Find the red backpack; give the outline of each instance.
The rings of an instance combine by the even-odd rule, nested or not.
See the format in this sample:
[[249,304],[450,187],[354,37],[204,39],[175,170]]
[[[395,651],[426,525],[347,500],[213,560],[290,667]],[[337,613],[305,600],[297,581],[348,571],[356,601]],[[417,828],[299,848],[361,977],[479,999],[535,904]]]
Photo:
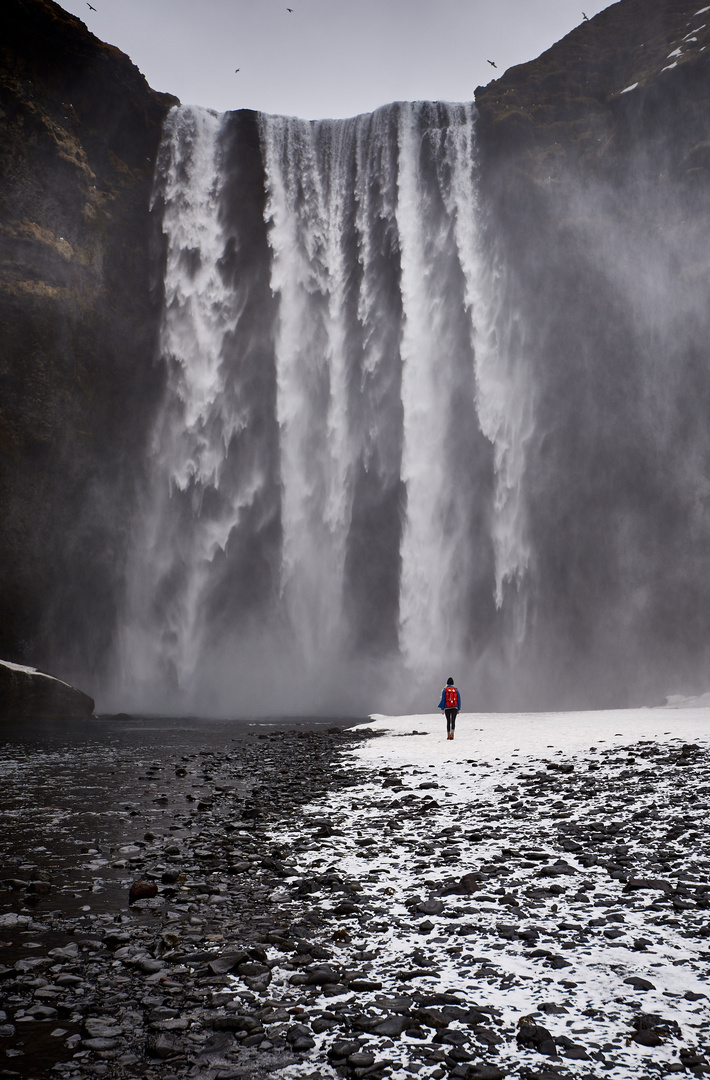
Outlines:
[[445,708],[457,708],[458,704],[458,698],[456,686],[447,686],[445,689]]

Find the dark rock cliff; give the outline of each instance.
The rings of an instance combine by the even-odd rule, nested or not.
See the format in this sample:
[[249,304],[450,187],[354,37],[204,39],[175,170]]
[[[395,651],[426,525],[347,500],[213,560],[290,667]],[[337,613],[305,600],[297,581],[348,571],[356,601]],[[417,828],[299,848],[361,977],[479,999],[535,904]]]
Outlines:
[[526,449],[528,529],[532,556],[528,638],[537,642],[531,668],[558,672],[543,695],[559,704],[587,699],[597,704],[645,701],[673,685],[701,690],[706,683],[710,625],[710,11],[693,0],[622,0],[578,28],[533,62],[515,68],[477,92],[482,181],[491,237],[507,270],[507,317],[524,329],[517,347],[529,372],[536,428]]
[[101,663],[111,635],[123,564],[127,510],[143,458],[148,428],[163,376],[155,360],[160,307],[160,233],[150,216],[151,188],[163,117],[175,99],[153,92],[126,56],[92,36],[80,21],[49,0],[5,0],[0,19],[0,502],[0,656],[60,670],[66,676],[87,678]]

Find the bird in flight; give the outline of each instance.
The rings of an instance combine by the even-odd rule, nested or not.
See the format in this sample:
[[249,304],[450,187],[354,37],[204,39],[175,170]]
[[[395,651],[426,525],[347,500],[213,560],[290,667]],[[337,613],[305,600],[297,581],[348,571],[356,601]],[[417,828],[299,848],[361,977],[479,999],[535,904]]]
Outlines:
[[90,4],[87,0],[87,5],[91,11],[97,11],[97,9]]
[[235,69],[235,73],[239,73],[240,72],[240,68],[236,68],[238,69]]
[[582,11],[583,20],[585,21],[589,21],[588,18],[588,16],[583,12]]
[[493,67],[497,69],[497,65],[494,61],[488,60],[486,61]]

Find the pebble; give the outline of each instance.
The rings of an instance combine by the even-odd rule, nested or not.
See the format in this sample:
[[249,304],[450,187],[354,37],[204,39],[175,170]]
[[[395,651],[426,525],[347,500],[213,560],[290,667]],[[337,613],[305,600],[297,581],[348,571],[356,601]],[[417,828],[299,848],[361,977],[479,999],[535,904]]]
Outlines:
[[[0,1037],[7,1054],[30,1028],[43,1030],[42,1061],[54,1046],[56,1077],[97,1075],[133,1080],[138,1065],[162,1079],[237,1076],[258,1080],[299,1061],[317,1078],[330,1061],[346,1076],[384,1076],[399,1063],[414,1075],[498,1080],[501,1076],[587,1076],[626,1066],[630,1046],[643,1054],[675,1052],[675,1062],[695,1071],[706,1068],[702,1051],[682,1040],[688,1028],[661,1014],[637,1012],[640,1000],[659,1000],[645,963],[655,962],[670,920],[702,951],[710,887],[699,865],[692,880],[681,872],[706,849],[704,796],[686,803],[702,786],[707,754],[699,748],[683,756],[682,795],[657,786],[666,750],[651,754],[655,772],[636,780],[651,788],[641,830],[607,803],[629,762],[617,749],[597,756],[595,773],[609,773],[603,789],[594,786],[584,765],[518,772],[472,814],[440,829],[430,781],[388,784],[356,767],[336,767],[362,735],[320,732],[275,733],[243,744],[161,751],[160,760],[140,766],[142,790],[122,784],[122,803],[106,804],[107,818],[118,825],[111,841],[89,844],[83,858],[107,855],[77,904],[77,881],[58,873],[45,892],[27,894],[27,884],[44,878],[18,866],[1,900],[0,927],[11,943],[1,973],[5,997]],[[632,950],[643,971],[621,973],[612,1021],[581,1015],[575,1008],[577,953],[593,944]],[[516,1024],[498,1008],[460,991],[472,978],[447,986],[451,965],[475,974],[481,993],[499,995],[516,982],[499,962],[501,952],[516,952],[539,973],[536,1014]],[[398,854],[417,869],[417,889],[400,905],[401,883],[388,862]],[[678,998],[697,1011],[698,1033],[707,1033],[707,999],[693,988]],[[411,941],[408,949],[388,959],[386,943],[391,930]],[[646,935],[627,934],[625,919],[647,909]],[[343,868],[355,852],[363,865],[358,877]],[[155,793],[156,777],[165,790],[170,773],[169,805]],[[612,1039],[601,1038],[602,1021],[617,1032]],[[37,900],[31,914],[21,909],[29,896]],[[571,804],[578,808],[577,819],[562,816]],[[547,813],[544,838],[534,830]],[[312,806],[329,806],[328,814],[310,812]],[[545,1002],[543,988],[561,999]]]

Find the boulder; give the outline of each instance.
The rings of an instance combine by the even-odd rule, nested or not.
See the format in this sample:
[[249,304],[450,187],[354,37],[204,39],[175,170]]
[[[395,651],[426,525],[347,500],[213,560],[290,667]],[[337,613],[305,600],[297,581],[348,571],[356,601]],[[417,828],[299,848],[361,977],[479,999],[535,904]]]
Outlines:
[[0,660],[0,719],[25,718],[39,719],[70,718],[87,718],[92,715],[95,703],[91,697],[57,678],[31,668]]

